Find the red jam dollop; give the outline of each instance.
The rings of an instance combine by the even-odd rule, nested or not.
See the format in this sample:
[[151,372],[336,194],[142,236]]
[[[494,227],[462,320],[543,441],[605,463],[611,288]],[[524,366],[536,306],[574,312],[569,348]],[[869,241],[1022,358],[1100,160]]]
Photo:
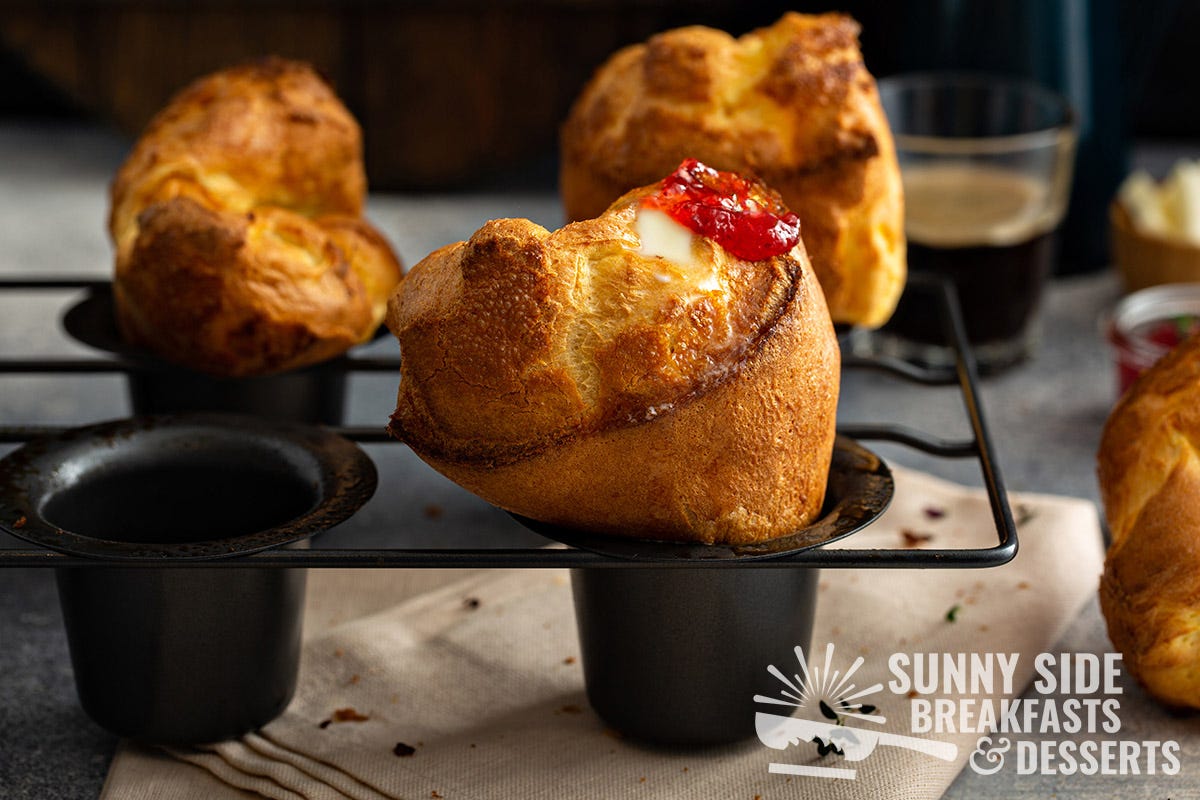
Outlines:
[[676,171],[662,181],[659,191],[642,199],[641,206],[660,210],[691,231],[715,241],[732,254],[742,259],[756,261],[784,254],[791,250],[800,240],[800,219],[784,206],[777,196],[762,184],[732,172],[719,171],[691,158],[684,160]]

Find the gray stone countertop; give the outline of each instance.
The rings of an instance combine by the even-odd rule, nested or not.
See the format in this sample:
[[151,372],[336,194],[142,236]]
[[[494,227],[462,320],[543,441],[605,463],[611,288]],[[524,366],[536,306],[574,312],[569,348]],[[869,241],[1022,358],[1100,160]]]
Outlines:
[[[1055,281],[1044,305],[1042,344],[1033,360],[982,383],[984,407],[1009,490],[1057,493],[1097,501],[1093,464],[1099,432],[1116,394],[1111,359],[1099,330],[1099,319],[1119,294],[1114,277],[1101,274]],[[7,568],[0,577],[0,798],[96,798],[116,743],[78,708],[51,570]],[[35,275],[109,276],[112,258],[104,229],[108,183],[128,144],[104,132],[70,126],[0,124],[0,276]],[[400,446],[367,446],[380,468],[382,492],[325,543],[351,547],[403,546],[533,545],[544,541],[428,469]],[[1183,772],[1176,777],[1022,776],[987,778],[965,770],[946,796],[951,798],[1050,797],[1102,797],[1155,798],[1200,796],[1200,719],[1165,713],[1129,685],[1121,719],[1129,738],[1178,739],[1183,745]],[[435,247],[469,236],[484,220],[497,216],[525,216],[552,228],[561,222],[561,211],[551,188],[538,192],[371,196],[368,212],[410,265]],[[0,424],[76,424],[129,415],[120,376],[46,376],[0,375]],[[854,372],[844,376],[840,421],[897,422],[946,437],[969,431],[957,390],[916,387],[885,376]],[[61,334],[57,318],[79,295],[62,291],[9,291],[0,296],[0,356],[83,355],[92,352]],[[396,377],[371,373],[351,379],[347,424],[381,426],[393,407]],[[968,484],[981,484],[977,462],[929,458],[897,445],[876,447],[887,459]],[[1095,602],[1086,607],[1060,645],[1063,651],[1102,653],[1110,649]],[[443,510],[437,518],[413,510],[432,505]],[[389,355],[394,345],[387,339],[370,346]],[[0,547],[16,545],[11,539],[0,539]]]

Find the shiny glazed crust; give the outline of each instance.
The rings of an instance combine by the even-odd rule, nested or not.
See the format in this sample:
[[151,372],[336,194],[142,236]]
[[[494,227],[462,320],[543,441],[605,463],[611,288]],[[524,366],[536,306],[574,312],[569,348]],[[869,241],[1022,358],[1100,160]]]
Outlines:
[[1169,705],[1200,708],[1200,400],[1200,337],[1192,336],[1141,377],[1112,412],[1104,430],[1098,456],[1098,473],[1105,510],[1112,538],[1100,587],[1101,606],[1112,642],[1123,655],[1128,669],[1156,698]]
[[360,128],[329,87],[308,65],[272,58],[227,69],[201,79],[182,91],[153,119],[118,172],[112,186],[109,228],[116,250],[114,287],[117,321],[124,338],[180,365],[222,376],[255,375],[302,367],[331,357],[370,337],[384,318],[387,297],[401,278],[401,267],[386,240],[361,217],[365,193]]
[[640,199],[650,187],[626,195],[597,219],[574,223],[552,233],[524,219],[490,221],[470,239],[438,250],[416,265],[391,299],[387,323],[399,339],[403,366],[397,408],[389,429],[434,468],[492,503],[538,520],[621,535],[709,542],[751,542],[790,533],[808,524],[821,508],[833,444],[839,373],[839,352],[823,298],[801,245],[787,254],[759,262],[740,261],[707,239],[694,237],[692,267],[640,254],[634,221]]
[[694,157],[716,168],[755,175],[782,194],[784,203],[802,219],[802,236],[834,321],[874,327],[888,320],[903,288],[906,271],[902,189],[893,142],[872,78],[865,68],[857,42],[858,26],[851,18],[833,13],[816,16],[788,13],[772,26],[735,39],[722,32],[699,26],[670,31],[618,52],[599,69],[576,102],[562,130],[561,191],[569,219],[593,218],[626,190],[662,179],[685,157]]

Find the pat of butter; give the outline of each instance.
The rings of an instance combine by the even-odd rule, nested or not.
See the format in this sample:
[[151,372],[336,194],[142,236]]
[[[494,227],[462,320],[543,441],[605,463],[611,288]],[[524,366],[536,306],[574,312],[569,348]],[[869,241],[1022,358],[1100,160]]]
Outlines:
[[1177,166],[1169,180],[1174,182],[1178,192],[1176,229],[1189,241],[1200,241],[1200,164],[1184,162]]
[[684,267],[694,266],[693,243],[694,234],[662,211],[650,208],[639,208],[634,223],[634,230],[641,242],[639,254],[650,257],[660,257]]
[[1159,183],[1143,171],[1137,171],[1128,176],[1119,189],[1118,197],[1136,227],[1144,231],[1200,244],[1200,162],[1181,160],[1175,164],[1171,172],[1163,182]]

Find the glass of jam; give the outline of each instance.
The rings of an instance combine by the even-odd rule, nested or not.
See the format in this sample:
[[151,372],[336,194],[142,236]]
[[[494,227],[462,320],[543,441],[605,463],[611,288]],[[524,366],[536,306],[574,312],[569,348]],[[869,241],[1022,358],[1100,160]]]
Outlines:
[[1177,283],[1160,285],[1138,291],[1124,297],[1104,319],[1102,325],[1105,336],[1112,347],[1115,361],[1119,393],[1123,394],[1136,380],[1140,374],[1152,366],[1175,346],[1200,329],[1200,283]]
[[[936,274],[951,280],[958,292],[968,336],[982,372],[995,372],[1021,361],[1034,351],[1038,306],[1055,257],[1055,232],[1066,210],[1073,167],[1076,138],[1071,108],[1061,96],[1034,84],[989,76],[930,73],[887,78],[879,82],[880,96],[894,134],[904,188],[909,270]],[[931,366],[953,365],[953,353],[947,345],[936,295],[906,291],[881,339],[892,354]]]

